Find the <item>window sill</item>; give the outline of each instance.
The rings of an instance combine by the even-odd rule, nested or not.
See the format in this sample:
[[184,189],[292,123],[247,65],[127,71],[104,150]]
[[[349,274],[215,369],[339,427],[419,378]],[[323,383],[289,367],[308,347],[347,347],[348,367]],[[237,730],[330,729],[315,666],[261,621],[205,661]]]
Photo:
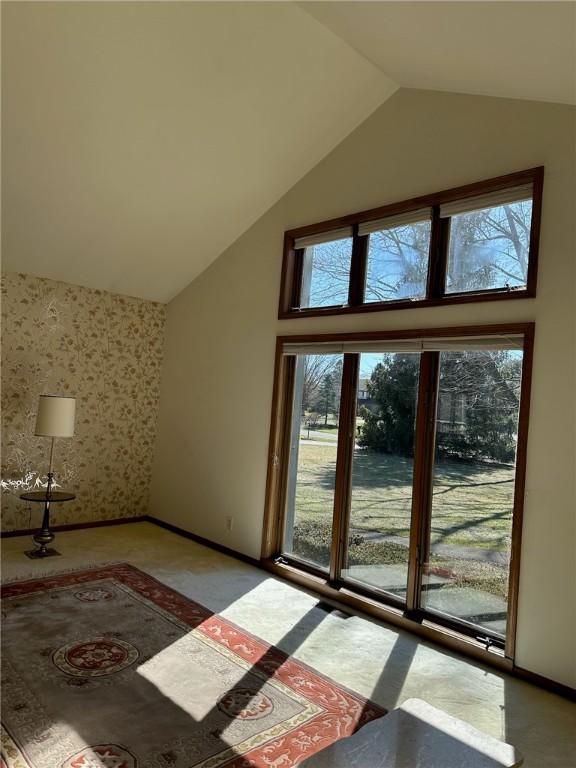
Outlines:
[[281,310],[278,315],[278,319],[282,320],[299,318],[354,314],[422,308],[481,302],[500,301],[535,298],[535,292],[529,288],[514,290],[497,289],[493,291],[447,294],[438,298],[427,298],[415,300],[393,300],[385,302],[375,302],[356,305],[340,305],[336,306],[296,308],[287,310]]
[[312,591],[339,607],[345,607],[393,625],[456,652],[470,657],[503,671],[512,672],[514,667],[512,659],[506,657],[502,649],[492,646],[488,648],[474,638],[439,625],[428,619],[418,621],[408,617],[402,609],[386,605],[376,600],[360,594],[346,587],[336,588],[330,585],[326,579],[306,572],[290,564],[277,563],[272,560],[262,560],[260,565],[277,575]]

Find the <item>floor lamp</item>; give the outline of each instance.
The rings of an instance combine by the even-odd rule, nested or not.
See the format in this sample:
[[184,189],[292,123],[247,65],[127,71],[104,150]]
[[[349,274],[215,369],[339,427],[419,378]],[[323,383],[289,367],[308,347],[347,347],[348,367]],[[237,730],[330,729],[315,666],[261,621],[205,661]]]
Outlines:
[[75,413],[76,398],[70,397],[47,395],[41,395],[39,400],[35,432],[36,436],[51,437],[48,479],[46,490],[36,494],[26,494],[28,500],[44,501],[44,512],[41,530],[32,537],[39,549],[29,554],[29,556],[44,557],[59,553],[47,548],[54,538],[54,534],[50,530],[50,521],[49,517],[51,501],[64,501],[75,497],[70,494],[55,494],[52,490],[54,475],[52,470],[53,462],[54,442],[55,438],[70,438],[74,436]]

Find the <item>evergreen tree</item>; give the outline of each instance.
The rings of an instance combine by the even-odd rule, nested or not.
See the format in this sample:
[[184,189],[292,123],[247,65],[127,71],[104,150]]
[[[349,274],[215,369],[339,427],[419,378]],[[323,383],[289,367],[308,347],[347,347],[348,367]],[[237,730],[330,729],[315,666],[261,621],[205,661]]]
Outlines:
[[415,393],[417,386],[419,363],[418,356],[398,354],[394,355],[384,354],[382,362],[376,365],[367,384],[368,395],[376,404],[374,410],[363,407],[360,413],[363,423],[359,431],[359,445],[379,452],[394,453],[404,456],[412,456],[414,448],[414,423],[416,411],[416,400]]
[[314,403],[315,410],[324,416],[324,424],[327,425],[329,414],[335,412],[336,397],[335,386],[335,382],[333,373],[327,373],[324,377],[320,386],[317,398]]
[[[507,462],[514,461],[521,374],[521,357],[515,353],[483,350],[472,352],[442,352],[437,413],[436,452],[439,457],[469,460],[489,460]],[[416,355],[388,354],[375,367],[367,384],[368,393],[374,404],[373,408],[362,407],[360,411],[363,421],[359,428],[359,445],[375,451],[413,457],[419,361]]]

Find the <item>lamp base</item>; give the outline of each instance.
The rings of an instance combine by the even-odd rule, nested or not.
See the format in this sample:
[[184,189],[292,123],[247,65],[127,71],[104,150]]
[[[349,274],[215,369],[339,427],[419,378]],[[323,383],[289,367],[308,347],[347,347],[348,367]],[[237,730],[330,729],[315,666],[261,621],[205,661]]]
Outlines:
[[28,558],[33,559],[39,559],[47,557],[55,556],[59,556],[62,554],[56,550],[52,548],[47,548],[43,549],[35,549],[24,553]]

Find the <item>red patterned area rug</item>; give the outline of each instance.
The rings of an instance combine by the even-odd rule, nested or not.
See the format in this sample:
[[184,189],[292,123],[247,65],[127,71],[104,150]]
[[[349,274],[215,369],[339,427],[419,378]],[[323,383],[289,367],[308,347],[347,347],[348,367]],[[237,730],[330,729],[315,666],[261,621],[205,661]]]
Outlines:
[[3,651],[2,768],[289,768],[384,713],[384,711],[250,634],[129,565],[119,565],[10,584],[3,588]]

